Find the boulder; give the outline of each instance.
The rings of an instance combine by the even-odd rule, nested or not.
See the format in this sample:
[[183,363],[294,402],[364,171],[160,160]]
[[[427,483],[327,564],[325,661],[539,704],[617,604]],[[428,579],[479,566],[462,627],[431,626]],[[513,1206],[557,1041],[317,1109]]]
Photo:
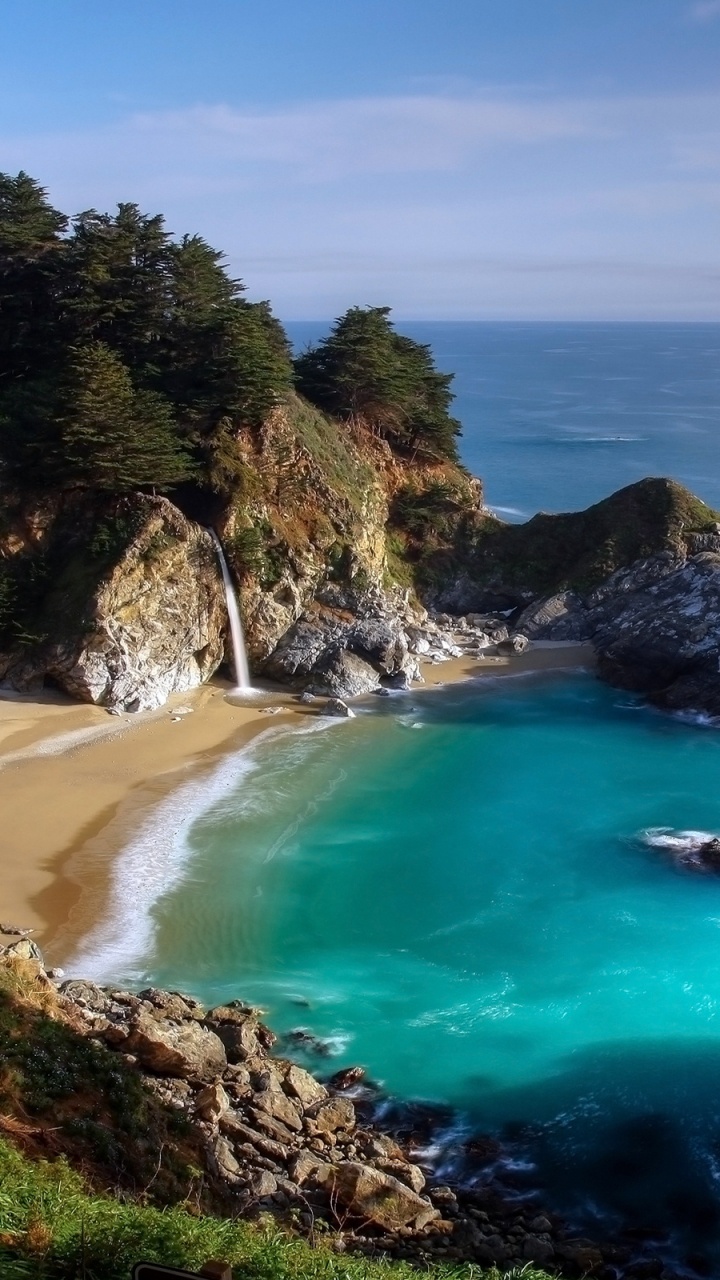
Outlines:
[[305,1109],[326,1099],[328,1095],[328,1090],[309,1073],[293,1063],[289,1068],[285,1077],[284,1086],[286,1091],[293,1097],[298,1099]]
[[354,718],[356,713],[348,706],[346,702],[339,698],[331,698],[326,702],[324,710],[325,714],[336,717],[347,718]]
[[312,669],[312,690],[317,693],[343,699],[367,693],[375,689],[379,682],[378,674],[374,667],[357,655],[334,645],[325,651]]
[[216,1136],[212,1141],[208,1150],[208,1161],[211,1171],[224,1180],[234,1183],[239,1181],[242,1173],[242,1169],[233,1152],[232,1146],[224,1136]]
[[514,634],[509,637],[498,642],[497,647],[497,653],[502,656],[510,656],[521,653],[528,649],[530,642],[526,636],[522,634]]
[[369,1166],[354,1162],[347,1162],[330,1168],[325,1181],[325,1187],[344,1209],[353,1216],[391,1231],[411,1225],[419,1229],[440,1218],[440,1213],[430,1203],[394,1177]]
[[261,1039],[263,1031],[259,1025],[256,1010],[239,1002],[233,1005],[219,1006],[209,1011],[202,1022],[222,1041],[225,1048],[228,1061],[233,1064],[242,1063],[261,1054]]
[[6,946],[2,950],[5,955],[16,957],[20,959],[34,961],[40,966],[44,965],[43,957],[39,947],[29,938],[22,938],[17,941]]
[[588,609],[580,595],[573,591],[564,591],[535,602],[523,611],[515,622],[516,630],[531,639],[584,642],[591,638],[592,629],[588,619]]
[[295,1102],[280,1090],[266,1089],[254,1095],[254,1104],[256,1109],[282,1124],[291,1130],[300,1131],[302,1126],[299,1108]]
[[288,629],[264,664],[264,673],[272,678],[284,681],[308,676],[329,645],[335,641],[344,629],[338,625],[332,626],[319,619],[304,615]]
[[127,1051],[135,1055],[144,1067],[161,1075],[211,1080],[221,1076],[227,1065],[225,1048],[217,1035],[195,1021],[178,1025],[170,1022],[159,1022],[142,1010],[131,1025],[129,1034],[124,1046]]
[[254,1171],[247,1180],[246,1185],[247,1189],[254,1199],[262,1200],[275,1195],[278,1189],[278,1183],[274,1174],[269,1171],[260,1169]]
[[288,1127],[278,1119],[267,1112],[251,1107],[249,1111],[249,1117],[254,1125],[275,1141],[289,1146],[297,1141],[297,1131]]
[[200,1091],[195,1100],[195,1110],[200,1117],[212,1123],[217,1123],[224,1114],[229,1109],[230,1101],[226,1091],[221,1083],[217,1082],[207,1086]]
[[63,981],[59,989],[62,995],[75,1004],[101,1013],[106,1011],[109,1007],[111,1002],[107,994],[93,982],[76,979]]
[[288,1167],[291,1178],[298,1186],[302,1186],[308,1182],[324,1181],[330,1170],[330,1165],[305,1151],[301,1151],[291,1159]]
[[346,648],[380,671],[389,674],[400,670],[407,656],[408,650],[407,643],[398,626],[382,619],[367,618],[353,624],[342,642]]
[[425,1176],[419,1167],[406,1160],[388,1160],[382,1159],[376,1161],[374,1167],[394,1177],[418,1194],[423,1191],[426,1181]]
[[348,1098],[335,1097],[319,1103],[307,1111],[308,1116],[312,1118],[317,1130],[321,1134],[333,1133],[340,1129],[350,1131],[355,1128],[356,1122],[355,1108]]

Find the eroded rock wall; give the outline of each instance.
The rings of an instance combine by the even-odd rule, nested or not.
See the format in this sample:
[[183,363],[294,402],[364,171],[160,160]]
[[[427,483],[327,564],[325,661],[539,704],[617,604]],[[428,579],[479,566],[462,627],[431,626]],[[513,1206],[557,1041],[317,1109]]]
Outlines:
[[[61,591],[58,599],[48,598],[46,623],[51,633],[45,641],[5,654],[0,673],[13,688],[27,691],[41,686],[48,677],[71,696],[112,709],[134,711],[159,708],[172,693],[190,690],[207,680],[223,660],[227,622],[225,598],[214,545],[207,531],[190,521],[166,498],[136,494],[128,508],[135,529],[123,551],[73,609],[68,593]],[[67,557],[82,560],[82,548],[70,548]]]

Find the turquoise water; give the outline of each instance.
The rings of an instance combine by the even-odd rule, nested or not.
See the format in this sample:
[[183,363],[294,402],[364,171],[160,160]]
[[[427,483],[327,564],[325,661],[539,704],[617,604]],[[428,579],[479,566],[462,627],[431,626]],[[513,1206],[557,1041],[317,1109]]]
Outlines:
[[[720,1157],[720,879],[680,871],[667,853],[640,843],[637,833],[656,826],[720,831],[720,734],[661,715],[581,674],[552,673],[543,676],[489,680],[377,701],[372,710],[320,732],[289,735],[257,747],[249,763],[224,765],[222,792],[205,794],[206,812],[178,826],[176,884],[153,905],[155,940],[124,968],[135,980],[190,990],[211,1003],[240,994],[264,1007],[275,1030],[307,1029],[331,1043],[330,1067],[359,1063],[391,1093],[453,1104],[474,1125],[517,1137],[534,1165],[532,1175],[564,1209],[594,1204],[602,1214],[715,1230],[715,1179]],[[650,1155],[639,1173],[633,1153],[641,1143]]]
[[[580,509],[649,474],[675,477],[711,505],[720,508],[720,324],[645,323],[397,322],[397,330],[431,346],[438,368],[454,373],[455,413],[464,427],[459,449],[464,463],[485,481],[487,502],[510,521],[526,519],[537,511]],[[317,322],[287,324],[288,335],[298,348],[322,338],[330,326]]]

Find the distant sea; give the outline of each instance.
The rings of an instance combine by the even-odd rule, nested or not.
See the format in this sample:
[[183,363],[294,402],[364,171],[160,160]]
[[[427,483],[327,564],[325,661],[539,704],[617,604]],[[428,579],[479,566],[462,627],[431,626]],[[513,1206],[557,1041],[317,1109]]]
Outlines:
[[[487,502],[505,519],[520,522],[540,510],[553,512],[584,508],[625,485],[649,475],[667,475],[681,481],[708,504],[720,508],[720,324],[641,323],[395,322],[397,330],[431,347],[438,369],[454,373],[455,414],[464,426],[459,448],[465,464],[485,481]],[[297,351],[327,334],[331,322],[293,322],[284,326]]]

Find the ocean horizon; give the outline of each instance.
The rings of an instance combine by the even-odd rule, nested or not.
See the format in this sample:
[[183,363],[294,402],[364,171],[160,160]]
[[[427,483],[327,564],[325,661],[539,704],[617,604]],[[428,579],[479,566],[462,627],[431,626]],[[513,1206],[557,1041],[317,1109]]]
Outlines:
[[[505,521],[520,522],[541,510],[551,512],[581,509],[646,476],[668,476],[679,481],[711,506],[720,507],[720,322],[403,321],[392,317],[398,331],[430,346],[438,369],[454,374],[455,402],[452,411],[463,427],[458,446],[462,462],[484,481],[486,501]],[[284,326],[296,351],[325,337],[333,321],[291,321]]]

